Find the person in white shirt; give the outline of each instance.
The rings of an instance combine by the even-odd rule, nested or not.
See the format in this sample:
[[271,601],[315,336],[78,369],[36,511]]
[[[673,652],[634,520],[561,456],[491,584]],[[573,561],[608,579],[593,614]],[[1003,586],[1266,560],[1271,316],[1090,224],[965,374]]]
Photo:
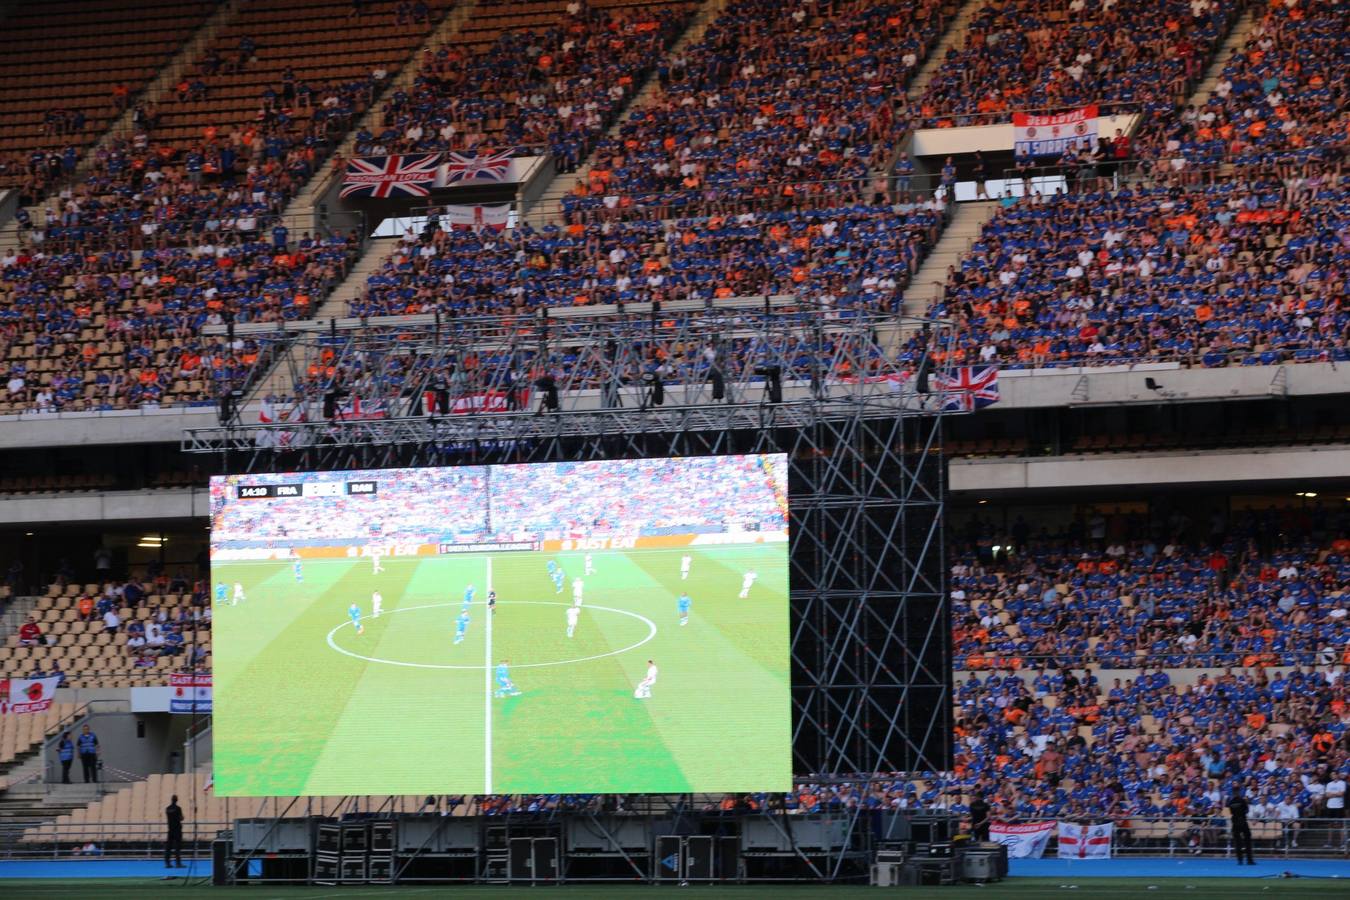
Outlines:
[[638,699],[649,699],[652,695],[651,691],[657,679],[658,669],[653,660],[649,659],[646,675],[636,688],[633,696]]
[[740,599],[747,599],[750,591],[757,577],[757,573],[753,570],[744,573],[742,587],[739,596]]
[[381,614],[383,599],[381,594],[378,590],[372,593],[372,618],[378,618]]
[[1272,817],[1273,807],[1268,798],[1264,794],[1251,802],[1249,808],[1248,817],[1253,820],[1267,819]]
[[579,607],[575,605],[567,608],[566,612],[567,622],[567,637],[570,638],[574,637],[574,632],[579,620]]
[[580,607],[583,602],[583,595],[584,583],[581,578],[576,578],[573,582],[572,588],[574,607]]
[[1290,799],[1286,798],[1273,805],[1273,817],[1283,822],[1283,837],[1288,845],[1296,848],[1298,844],[1297,838],[1300,827],[1299,819],[1300,815],[1299,807]]
[[593,565],[593,561],[592,554],[587,553],[584,558],[584,575],[589,576],[593,575],[595,572]]
[[1333,773],[1325,785],[1325,816],[1329,819],[1336,820],[1329,825],[1328,830],[1326,847],[1341,846],[1345,839],[1343,820],[1345,816],[1345,805],[1347,786],[1346,780],[1338,774]]
[[686,554],[681,557],[681,579],[685,581],[688,577],[692,563],[692,557]]

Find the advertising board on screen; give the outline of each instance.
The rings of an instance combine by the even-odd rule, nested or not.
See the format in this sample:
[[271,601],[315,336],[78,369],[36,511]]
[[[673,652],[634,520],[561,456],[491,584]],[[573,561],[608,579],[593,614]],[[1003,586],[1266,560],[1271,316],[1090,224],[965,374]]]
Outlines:
[[768,455],[224,476],[211,482],[211,545],[214,616],[214,788],[222,796],[379,794],[784,791],[791,788],[787,457]]

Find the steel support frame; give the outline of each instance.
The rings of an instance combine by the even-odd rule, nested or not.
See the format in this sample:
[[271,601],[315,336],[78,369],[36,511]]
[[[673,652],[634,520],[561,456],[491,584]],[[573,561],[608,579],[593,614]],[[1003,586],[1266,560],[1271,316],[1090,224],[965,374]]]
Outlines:
[[[221,472],[284,471],[779,452],[788,454],[791,504],[791,557],[793,764],[799,782],[848,782],[866,792],[896,772],[936,772],[950,768],[952,703],[950,627],[943,560],[945,464],[941,453],[945,398],[927,390],[929,360],[910,361],[908,371],[876,364],[877,332],[868,322],[852,324],[852,338],[833,345],[848,348],[852,371],[870,372],[868,378],[844,380],[816,372],[789,385],[782,403],[747,399],[759,386],[743,380],[733,402],[588,407],[576,401],[551,411],[306,422],[190,430],[184,437],[184,451],[219,455]],[[864,809],[849,815],[845,839],[814,872],[822,882],[856,878],[873,840]],[[404,339],[402,351],[437,352],[435,345]],[[800,322],[766,324],[770,327],[802,328]],[[590,337],[608,340],[601,328]]]

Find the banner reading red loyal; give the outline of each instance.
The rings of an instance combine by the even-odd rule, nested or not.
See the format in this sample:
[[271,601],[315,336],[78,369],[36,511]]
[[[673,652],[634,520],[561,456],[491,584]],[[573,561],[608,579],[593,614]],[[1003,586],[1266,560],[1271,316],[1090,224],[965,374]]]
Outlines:
[[56,689],[60,681],[60,675],[29,679],[24,678],[0,679],[0,713],[26,714],[45,711],[51,707]]
[[1061,821],[1058,825],[1058,857],[1064,859],[1107,859],[1111,857],[1111,848],[1113,832],[1113,823],[1108,823],[1086,826]]
[[1032,115],[1024,113],[1014,113],[1014,151],[1016,156],[1043,156],[1060,155],[1069,147],[1095,146],[1098,138],[1098,107],[1094,104],[1071,111],[1052,115]]
[[1008,847],[1008,858],[1041,858],[1045,852],[1049,839],[1055,828],[1055,822],[1044,822],[1021,825],[994,821],[990,827],[990,840]]
[[212,713],[212,675],[208,673],[171,673],[169,677],[169,685],[174,691],[170,699],[169,713]]

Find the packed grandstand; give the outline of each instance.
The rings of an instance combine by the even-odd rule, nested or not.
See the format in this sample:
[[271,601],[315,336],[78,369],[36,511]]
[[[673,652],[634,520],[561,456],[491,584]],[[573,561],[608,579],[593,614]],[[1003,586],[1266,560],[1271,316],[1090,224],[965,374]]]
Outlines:
[[[624,305],[697,301],[662,316],[668,335],[616,332],[641,350],[626,379],[700,383],[713,367],[707,347],[669,336],[722,301],[771,296],[801,321],[925,317],[933,327],[895,329],[886,364],[925,379],[924,363],[997,369],[1007,385],[1147,370],[1149,385],[1110,397],[1150,409],[1097,420],[1087,388],[1075,383],[1047,403],[1013,394],[1027,419],[954,429],[946,448],[953,461],[1031,465],[1070,455],[1097,466],[1087,483],[1023,480],[992,502],[966,480],[946,536],[954,725],[950,770],[806,775],[792,793],[699,798],[722,811],[939,810],[967,817],[978,794],[1002,821],[1114,820],[1125,843],[1223,853],[1228,802],[1245,791],[1264,847],[1346,850],[1344,787],[1350,772],[1350,497],[1340,472],[1304,458],[1238,476],[1224,467],[1244,448],[1302,449],[1313,433],[1335,454],[1346,437],[1344,364],[1350,363],[1350,174],[1345,171],[1350,14],[1339,0],[895,0],[702,0],[425,0],[160,3],[148,29],[144,2],[63,0],[0,9],[13,77],[0,91],[0,452],[16,455],[0,486],[6,584],[0,588],[0,678],[59,678],[58,704],[40,718],[0,714],[0,794],[59,777],[42,755],[112,693],[212,670],[213,585],[201,559],[162,540],[111,553],[102,545],[158,528],[201,550],[205,522],[225,548],[445,539],[444,521],[497,490],[490,515],[454,540],[622,533],[635,509],[650,523],[654,499],[596,482],[585,500],[554,490],[558,472],[520,466],[516,480],[487,482],[480,467],[416,471],[380,501],[404,506],[397,531],[373,533],[359,497],[278,507],[223,502],[234,485],[286,483],[287,476],[256,473],[208,483],[161,432],[109,440],[162,445],[136,454],[44,457],[96,444],[84,422],[148,422],[152,411],[215,412],[233,391],[255,421],[262,390],[318,412],[337,389],[389,401],[439,379],[457,393],[483,392],[470,362],[453,371],[409,353],[288,368],[263,331],[347,316],[376,331],[410,315],[453,320],[495,316],[504,333],[547,312],[622,316]],[[429,153],[494,154],[550,159],[548,192],[503,230],[416,224],[398,238],[372,241],[375,219],[321,219],[350,158]],[[203,795],[208,770],[184,771],[181,759],[129,767],[114,794],[45,805],[17,842],[50,849],[116,842],[111,824],[159,822],[167,793]],[[1035,164],[1010,152],[918,154],[917,142],[1092,104],[1128,126]],[[659,518],[671,530],[786,529],[786,474],[746,469],[739,479],[707,482]],[[1292,368],[1326,375],[1306,408],[1213,419],[1221,441],[1155,405],[1251,399],[1289,398]],[[629,799],[574,795],[397,799],[402,808],[497,814],[623,808]],[[524,379],[552,366],[592,389],[604,378],[598,356],[524,346],[504,353]],[[1203,456],[1209,471],[1178,485],[1160,451],[1137,497],[1111,464],[1152,449]],[[783,351],[791,377],[812,378],[848,336],[805,334]],[[77,514],[43,507],[108,485],[145,500]],[[1193,490],[1227,509],[1203,521],[1178,511],[1168,490]],[[205,824],[254,813],[246,801],[209,798],[192,811]],[[763,353],[751,338],[731,338],[720,353],[747,378]],[[1199,373],[1220,378],[1188,398],[1159,384]],[[24,437],[33,421],[69,427],[68,437]],[[958,180],[986,202],[958,202]],[[439,212],[424,196],[407,216]]]

